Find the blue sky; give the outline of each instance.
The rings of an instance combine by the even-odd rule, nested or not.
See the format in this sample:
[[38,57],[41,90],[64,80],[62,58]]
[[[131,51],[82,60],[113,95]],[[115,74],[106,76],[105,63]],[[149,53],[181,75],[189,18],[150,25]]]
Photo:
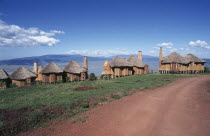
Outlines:
[[136,54],[139,49],[146,55],[158,56],[160,46],[164,47],[164,56],[174,51],[184,55],[188,53],[193,53],[198,56],[204,58],[210,58],[210,1],[206,0],[119,0],[0,0],[0,59],[4,59],[17,58],[29,56],[36,56],[50,54],[78,54],[92,56],[107,56],[121,54]]

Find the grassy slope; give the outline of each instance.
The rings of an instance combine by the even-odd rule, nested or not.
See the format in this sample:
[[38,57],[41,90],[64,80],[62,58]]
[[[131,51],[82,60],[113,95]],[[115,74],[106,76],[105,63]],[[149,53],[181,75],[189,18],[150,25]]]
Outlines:
[[[41,122],[54,118],[61,115],[56,115],[54,116],[48,113],[44,113],[43,105],[51,107],[65,107],[65,115],[72,116],[76,114],[87,110],[89,108],[84,108],[81,103],[87,102],[92,99],[96,96],[100,96],[102,97],[107,94],[111,94],[120,91],[126,92],[134,88],[139,90],[150,89],[167,84],[178,78],[195,76],[193,75],[139,75],[137,76],[131,76],[119,78],[118,79],[106,80],[88,81],[56,84],[40,85],[28,86],[25,88],[16,88],[8,89],[0,91],[0,109],[7,110],[17,110],[26,107],[30,107],[31,110],[24,113],[24,118],[28,119],[28,124],[24,124],[22,129],[16,131],[20,131],[25,130],[29,127],[35,126]],[[98,89],[84,91],[74,91],[75,87],[88,86],[93,87]],[[0,127],[3,130],[8,127],[5,125],[11,125],[11,123],[7,123],[5,119],[1,123]],[[14,127],[20,125],[17,123],[22,117],[16,122],[11,122]],[[45,116],[40,119],[37,121],[37,116]],[[13,131],[14,128],[9,128]],[[74,110],[78,108],[80,110]]]
[[[0,109],[14,109],[25,107],[29,107],[37,108],[43,105],[53,105],[60,106],[58,105],[66,106],[70,105],[75,102],[80,101],[87,100],[96,95],[103,95],[109,93],[113,93],[121,90],[128,91],[134,88],[139,89],[140,87],[144,87],[148,88],[158,86],[166,84],[171,81],[160,80],[163,79],[168,79],[173,80],[180,77],[189,77],[189,75],[142,75],[140,76],[132,76],[109,80],[87,81],[70,83],[54,84],[42,85],[28,86],[27,88],[9,89],[0,92]],[[77,91],[74,91],[74,87],[87,86],[98,88],[97,89],[86,91],[81,92]]]

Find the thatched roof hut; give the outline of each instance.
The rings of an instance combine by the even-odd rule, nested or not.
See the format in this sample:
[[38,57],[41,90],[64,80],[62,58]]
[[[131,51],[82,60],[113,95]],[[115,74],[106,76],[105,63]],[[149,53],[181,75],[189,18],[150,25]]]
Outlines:
[[8,73],[3,69],[0,69],[0,80],[8,79],[9,77]]
[[40,73],[44,74],[51,73],[61,73],[64,71],[59,67],[58,66],[56,63],[52,62],[50,63],[45,67],[43,69]]
[[126,60],[132,64],[132,66],[139,67],[143,67],[146,65],[136,57],[135,56],[131,56]]
[[10,75],[10,78],[14,80],[24,80],[28,78],[36,77],[36,75],[34,73],[23,67],[20,67]]
[[185,59],[189,62],[196,62],[201,63],[205,63],[207,62],[203,60],[192,54],[187,54],[187,56],[185,56]]
[[162,64],[163,63],[175,63],[173,62],[178,63],[185,64],[190,63],[184,58],[186,57],[183,57],[179,54],[175,52],[174,52],[169,55],[163,58]]
[[126,60],[120,57],[121,56],[116,56],[110,63],[111,67],[132,67],[132,64]]
[[74,61],[70,61],[66,66],[64,69],[64,71],[70,73],[79,74],[83,72],[87,72],[87,70],[86,69],[81,67],[78,63]]

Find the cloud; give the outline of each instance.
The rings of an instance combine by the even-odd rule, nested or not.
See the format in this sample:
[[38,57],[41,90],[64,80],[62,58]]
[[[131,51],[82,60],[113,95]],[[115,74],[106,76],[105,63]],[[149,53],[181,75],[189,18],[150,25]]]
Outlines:
[[148,54],[154,54],[156,52],[152,50],[148,52],[150,53]]
[[51,30],[50,32],[46,32],[37,28],[30,28],[26,29],[18,26],[16,25],[9,25],[3,21],[1,19],[0,22],[0,47],[23,47],[40,46],[38,45],[45,46],[52,46],[61,41],[52,37],[53,36],[54,36],[57,34],[64,34],[64,32],[63,31]]
[[101,50],[97,49],[99,50],[71,50],[66,53],[71,54],[78,54],[88,56],[99,56],[108,57],[118,55],[132,55],[137,54],[137,51],[129,51],[125,49],[121,49],[105,50]]
[[179,49],[174,48],[169,50],[170,52],[174,52],[178,50]]
[[169,49],[172,48],[173,44],[174,43],[168,42],[170,43],[164,43],[166,42],[159,44],[156,45],[164,47]]
[[201,48],[210,49],[210,47],[206,41],[196,40],[198,41],[191,41],[187,44],[192,47],[196,47]]

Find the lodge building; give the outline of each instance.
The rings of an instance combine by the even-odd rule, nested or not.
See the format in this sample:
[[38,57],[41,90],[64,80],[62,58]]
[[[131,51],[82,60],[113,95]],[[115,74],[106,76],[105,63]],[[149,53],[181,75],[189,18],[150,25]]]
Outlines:
[[183,73],[181,74],[188,73],[203,73],[204,71],[204,64],[207,62],[203,60],[192,54],[188,54],[184,57],[179,54],[175,52],[172,53],[165,57],[163,57],[162,52],[162,47],[160,48],[159,61],[159,70],[160,74],[179,73]]

